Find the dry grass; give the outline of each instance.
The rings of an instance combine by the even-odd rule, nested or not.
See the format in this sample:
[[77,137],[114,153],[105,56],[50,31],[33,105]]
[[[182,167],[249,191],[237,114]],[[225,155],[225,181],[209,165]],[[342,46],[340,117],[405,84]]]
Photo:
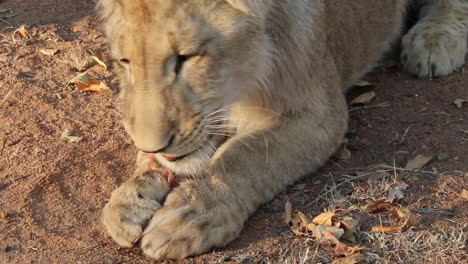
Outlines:
[[58,60],[66,64],[71,68],[76,70],[77,71],[82,72],[86,70],[93,62],[92,58],[87,53],[85,50],[79,49],[74,49],[64,53],[62,57],[62,58]]
[[[409,199],[412,182],[417,183],[416,179],[424,172],[412,171],[385,165],[378,165],[365,172],[360,171],[357,176],[331,173],[327,176],[331,179],[324,187],[322,193],[318,194],[318,198],[307,205],[335,211],[342,215],[351,215],[361,222],[361,231],[358,235],[358,240],[356,244],[365,246],[363,253],[366,257],[367,263],[441,263],[445,264],[458,263],[466,263],[467,259],[468,225],[464,218],[453,220],[449,217],[444,217],[443,205],[455,204],[462,199],[459,194],[466,186],[463,172],[452,172],[453,176],[438,175],[439,183],[435,186],[436,190],[425,196],[426,204],[431,204],[433,207],[421,206],[421,198]],[[365,214],[359,209],[370,202],[388,198],[389,193],[396,188],[402,188],[405,195],[401,202],[418,214],[419,218],[424,220],[418,225],[400,233],[384,233],[371,231],[369,225],[390,222],[391,215]],[[309,239],[302,239],[291,248],[283,251],[280,257],[274,260],[265,259],[258,263],[330,263],[336,258],[331,254],[332,250],[329,244]],[[372,176],[377,173],[386,173],[387,177],[377,180],[372,180]],[[354,189],[351,194],[345,194],[350,188]],[[437,174],[427,170],[425,173]],[[408,182],[408,190],[404,190]]]

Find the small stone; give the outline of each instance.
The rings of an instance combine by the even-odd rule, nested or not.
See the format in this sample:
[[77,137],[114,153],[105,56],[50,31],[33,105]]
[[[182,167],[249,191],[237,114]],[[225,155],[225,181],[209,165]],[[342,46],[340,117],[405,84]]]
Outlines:
[[451,156],[447,153],[440,153],[438,156],[438,160],[441,161],[445,161],[449,159],[450,157]]
[[8,213],[4,212],[0,212],[0,218],[3,219],[7,219],[9,217]]

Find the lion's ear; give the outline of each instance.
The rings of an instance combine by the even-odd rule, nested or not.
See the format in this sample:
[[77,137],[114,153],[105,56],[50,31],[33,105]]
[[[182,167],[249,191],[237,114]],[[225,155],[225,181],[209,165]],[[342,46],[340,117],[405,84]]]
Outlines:
[[237,9],[247,14],[255,16],[262,17],[266,15],[273,2],[273,0],[225,0],[236,9]]

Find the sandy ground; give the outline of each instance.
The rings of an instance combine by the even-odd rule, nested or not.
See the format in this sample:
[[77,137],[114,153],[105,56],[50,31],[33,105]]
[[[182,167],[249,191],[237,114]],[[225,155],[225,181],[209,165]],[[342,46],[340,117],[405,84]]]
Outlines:
[[[119,249],[102,231],[100,212],[111,192],[131,173],[136,151],[119,122],[120,115],[115,106],[118,87],[113,74],[90,60],[87,50],[107,52],[105,40],[93,15],[93,0],[0,0],[0,16],[9,23],[0,22],[0,263],[154,263],[143,256],[139,249]],[[419,80],[403,72],[398,65],[377,68],[365,79],[377,85],[352,90],[353,95],[369,90],[376,90],[376,99],[364,105],[352,106],[348,147],[353,155],[349,160],[333,159],[317,173],[293,186],[262,208],[249,220],[240,238],[224,249],[183,261],[184,263],[297,263],[304,258],[307,263],[330,263],[333,258],[329,244],[294,236],[283,222],[283,206],[289,198],[297,208],[310,215],[315,215],[327,208],[345,212],[361,220],[362,235],[357,243],[367,247],[363,252],[370,263],[466,263],[467,201],[462,194],[468,183],[468,136],[467,103],[458,109],[453,102],[457,99],[468,99],[468,74],[463,69],[451,76],[433,80]],[[398,181],[408,184],[403,203],[416,211],[421,220],[417,226],[403,234],[372,234],[370,228],[379,218],[350,210],[351,205],[361,205],[386,196],[389,188]],[[399,171],[397,176],[372,184],[364,178],[353,177],[364,171],[372,171],[378,163],[400,168],[419,154],[434,156],[433,160],[420,172]],[[85,69],[94,77],[108,84],[112,88],[101,93],[79,92],[76,87],[67,85],[69,80]],[[64,142],[63,135],[67,130],[69,135],[81,137],[81,141],[74,143]],[[54,55],[45,55],[39,51],[45,48],[58,50]],[[27,36],[17,30],[19,25],[26,25]],[[431,239],[437,242],[423,246],[420,241]]]

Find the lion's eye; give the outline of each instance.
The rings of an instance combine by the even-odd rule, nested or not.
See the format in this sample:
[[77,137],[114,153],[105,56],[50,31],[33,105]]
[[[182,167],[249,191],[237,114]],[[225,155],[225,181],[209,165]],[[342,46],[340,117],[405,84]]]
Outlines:
[[119,60],[122,64],[129,64],[130,62],[130,60],[126,58],[123,58]]
[[186,61],[187,61],[191,58],[195,56],[193,55],[180,55],[180,54],[176,56],[176,65],[174,70],[176,74],[176,75],[180,75],[179,74],[183,68],[184,65]]

